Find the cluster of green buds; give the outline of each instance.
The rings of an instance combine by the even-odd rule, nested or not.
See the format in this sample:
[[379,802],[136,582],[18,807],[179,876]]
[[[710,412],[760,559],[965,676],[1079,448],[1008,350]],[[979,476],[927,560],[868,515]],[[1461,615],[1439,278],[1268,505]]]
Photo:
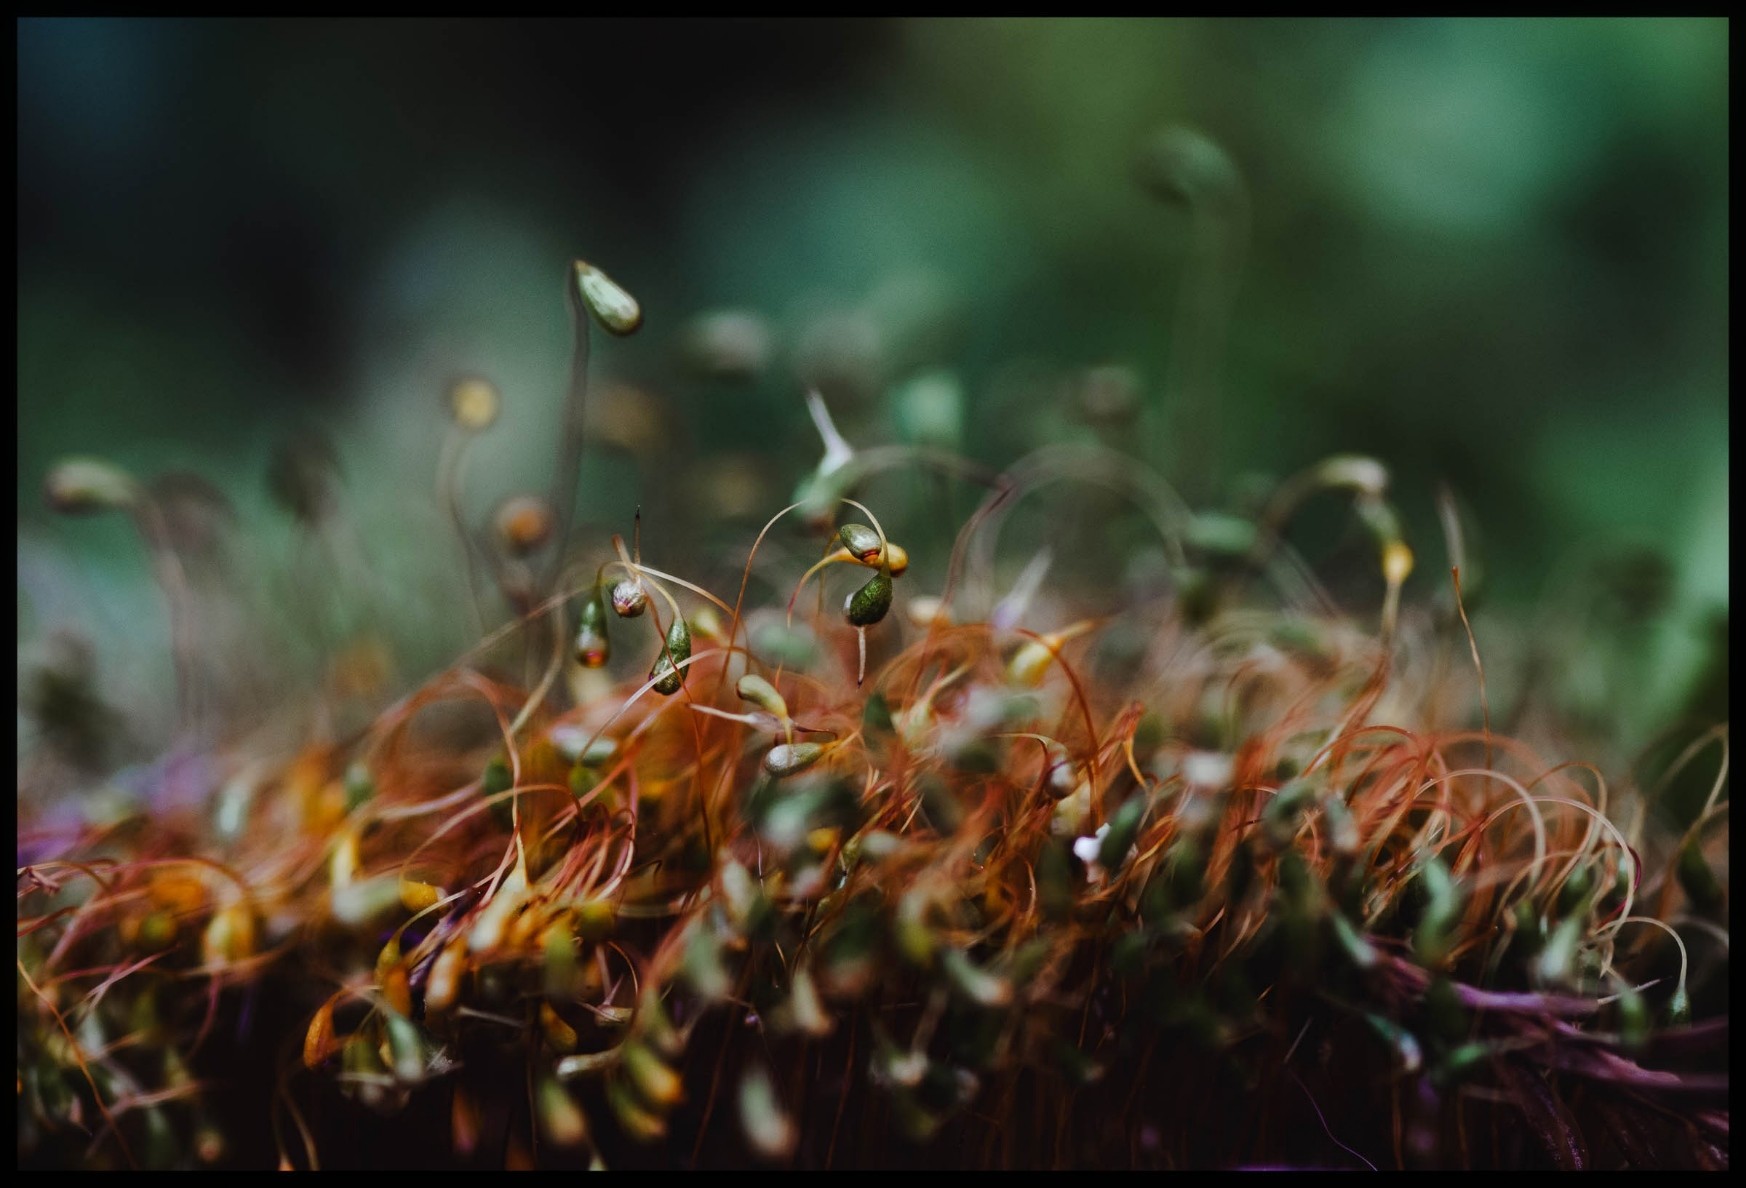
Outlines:
[[843,608],[846,621],[857,630],[859,660],[857,674],[857,685],[865,679],[866,629],[882,621],[892,606],[895,579],[907,571],[910,559],[902,546],[888,540],[882,530],[852,521],[841,526],[833,538],[835,546],[801,577],[800,587],[814,574],[830,564],[852,563],[875,569],[874,575],[846,597]]
[[[650,581],[638,572],[634,563],[627,563],[628,574],[608,586],[603,571],[585,597],[580,608],[580,622],[575,644],[576,659],[584,668],[598,668],[607,664],[611,654],[607,625],[607,606],[621,619],[641,618],[649,604]],[[672,599],[660,591],[670,604],[673,617],[665,633],[662,648],[650,668],[649,675],[655,691],[669,696],[679,691],[685,680],[685,662],[691,657],[693,645],[691,628]]]

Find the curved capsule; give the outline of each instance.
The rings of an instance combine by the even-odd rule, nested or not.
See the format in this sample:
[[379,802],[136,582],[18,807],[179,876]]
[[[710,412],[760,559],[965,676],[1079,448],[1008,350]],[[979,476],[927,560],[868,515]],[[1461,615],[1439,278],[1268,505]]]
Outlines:
[[779,744],[766,753],[762,765],[770,775],[780,778],[805,769],[818,761],[824,753],[824,745],[816,743],[799,743],[795,744]]
[[686,670],[678,666],[690,658],[692,647],[690,631],[683,618],[676,616],[667,633],[664,650],[657,657],[650,671],[651,678],[659,678],[653,686],[654,690],[664,695],[676,693],[684,683]]
[[786,720],[788,716],[788,709],[782,696],[768,680],[755,674],[749,673],[741,677],[737,683],[736,690],[740,698],[757,706],[779,719]]
[[845,601],[844,612],[850,624],[859,627],[869,626],[882,620],[888,612],[892,602],[893,588],[891,576],[884,572],[874,574],[863,586],[849,595]]
[[879,534],[872,528],[862,524],[850,522],[841,526],[838,532],[838,536],[843,546],[858,561],[864,564],[876,563],[881,550],[881,540]]
[[585,261],[577,260],[574,264],[575,280],[580,297],[590,312],[605,329],[616,335],[628,335],[638,329],[642,320],[642,312],[638,303],[630,294],[600,270]]

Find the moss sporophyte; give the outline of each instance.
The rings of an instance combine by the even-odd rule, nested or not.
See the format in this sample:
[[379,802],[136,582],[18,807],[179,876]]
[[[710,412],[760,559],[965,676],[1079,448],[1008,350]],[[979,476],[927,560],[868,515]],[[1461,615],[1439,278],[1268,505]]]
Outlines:
[[[1245,507],[1194,509],[1146,462],[1102,447],[1056,443],[995,473],[929,445],[850,444],[817,391],[806,398],[825,456],[794,467],[797,493],[718,568],[650,507],[650,550],[696,561],[660,569],[610,531],[577,519],[592,323],[621,336],[642,324],[642,306],[596,266],[577,261],[565,272],[575,345],[551,485],[480,512],[467,501],[462,462],[507,399],[483,377],[452,383],[438,486],[479,639],[435,673],[270,705],[271,732],[215,693],[224,658],[202,648],[199,581],[172,524],[175,494],[98,459],[69,459],[46,477],[54,508],[131,515],[168,599],[181,714],[170,760],[128,774],[138,800],[19,804],[19,1160],[38,1166],[548,1166],[1519,1167],[1727,1166],[1727,727],[1700,736],[1675,766],[1720,771],[1699,814],[1673,829],[1627,776],[1605,780],[1564,755],[1553,706],[1511,714],[1533,739],[1494,731],[1482,673],[1485,623],[1431,610],[1383,464],[1347,454],[1309,466]],[[1154,185],[1224,238],[1246,217],[1246,198],[1223,153],[1181,136],[1160,144]],[[1010,556],[996,546],[1015,505],[1115,490],[1121,531]],[[1337,600],[1292,544],[1299,507],[1335,503],[1366,543]],[[27,698],[46,747],[74,747],[104,703],[67,661]],[[343,489],[282,501],[310,534],[337,530]],[[929,546],[941,505],[963,508],[950,544]]]

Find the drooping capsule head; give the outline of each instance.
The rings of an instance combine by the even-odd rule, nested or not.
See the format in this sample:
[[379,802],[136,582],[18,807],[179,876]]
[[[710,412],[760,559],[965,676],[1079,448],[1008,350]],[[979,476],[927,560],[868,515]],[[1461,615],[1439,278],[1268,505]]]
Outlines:
[[648,594],[647,589],[640,579],[627,577],[620,580],[613,585],[610,592],[610,600],[613,612],[622,618],[636,618],[643,614],[648,604]]
[[863,524],[850,522],[841,526],[838,532],[838,536],[844,548],[858,561],[864,564],[875,564],[880,556],[882,542],[878,533],[873,529]]
[[[857,523],[848,523],[839,528],[838,539],[850,559],[867,566],[881,566],[882,549],[880,536],[873,528]],[[909,559],[906,549],[886,539],[883,549],[883,563],[893,576],[900,576],[908,569]]]
[[606,612],[598,586],[581,604],[579,629],[576,640],[576,656],[579,663],[585,668],[598,668],[606,664],[610,657],[610,646],[606,625]]
[[742,699],[762,709],[780,719],[785,719],[789,716],[785,700],[770,682],[764,678],[753,673],[747,673],[739,679],[735,688]]
[[496,421],[501,406],[501,396],[496,386],[489,380],[476,376],[464,376],[450,385],[447,395],[451,416],[457,426],[470,432],[481,432]]
[[882,620],[889,611],[892,601],[893,589],[891,576],[882,571],[876,573],[863,585],[846,598],[844,609],[849,624],[859,627],[871,626]]
[[610,333],[621,336],[631,334],[641,325],[642,312],[638,303],[630,294],[600,270],[585,261],[578,260],[573,263],[574,282],[582,302],[595,319]]
[[78,515],[132,507],[140,497],[140,485],[124,470],[104,460],[87,457],[62,459],[49,472],[45,481],[45,494],[50,505],[57,513]]
[[669,696],[678,691],[684,682],[687,669],[679,666],[690,658],[692,647],[691,633],[683,618],[676,616],[666,635],[665,647],[657,657],[651,669],[650,676],[657,679],[653,687],[656,692]]
[[555,517],[548,501],[539,495],[526,494],[510,497],[499,506],[495,517],[495,527],[499,538],[507,552],[515,556],[525,556],[538,550],[551,539],[555,525]]
[[1043,643],[1035,639],[1028,639],[1013,652],[1006,665],[1006,678],[1009,683],[1022,687],[1033,688],[1040,685],[1054,658],[1053,652]]
[[814,764],[824,753],[823,745],[815,743],[777,744],[765,756],[763,762],[764,769],[771,775],[780,778],[800,771]]

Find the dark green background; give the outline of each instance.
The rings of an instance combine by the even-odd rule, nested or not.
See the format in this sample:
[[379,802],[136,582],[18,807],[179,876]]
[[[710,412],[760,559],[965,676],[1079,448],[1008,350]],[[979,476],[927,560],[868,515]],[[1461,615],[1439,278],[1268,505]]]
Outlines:
[[[1720,639],[1710,628],[1727,603],[1727,23],[1723,21],[395,23],[26,21],[19,34],[19,522],[21,663],[44,631],[69,625],[99,640],[112,681],[135,694],[162,684],[164,636],[141,555],[121,523],[52,521],[39,498],[44,468],[63,452],[101,452],[143,473],[196,468],[234,499],[254,565],[283,567],[288,554],[261,482],[270,449],[295,424],[318,423],[338,442],[359,527],[385,574],[425,573],[437,527],[430,507],[444,377],[477,368],[502,383],[509,407],[474,459],[469,504],[546,483],[569,337],[560,284],[570,255],[593,258],[642,299],[647,327],[635,339],[598,345],[599,378],[629,380],[659,398],[667,453],[590,456],[583,510],[620,529],[643,501],[655,558],[676,565],[711,524],[709,458],[730,455],[766,482],[757,497],[773,511],[818,457],[793,364],[813,344],[846,351],[868,327],[906,350],[879,362],[882,388],[924,368],[949,367],[967,395],[966,452],[998,464],[1072,428],[1030,377],[1113,363],[1135,368],[1148,402],[1134,451],[1150,458],[1184,415],[1163,393],[1191,225],[1134,184],[1135,153],[1158,127],[1187,123],[1221,143],[1247,176],[1254,226],[1229,334],[1204,500],[1228,502],[1246,473],[1282,476],[1334,451],[1367,451],[1389,462],[1422,561],[1413,592],[1443,581],[1432,493],[1449,481],[1477,521],[1493,612],[1551,614],[1589,589],[1596,559],[1659,558],[1666,581],[1654,624],[1627,641],[1633,695],[1681,704]],[[761,312],[776,331],[777,362],[749,386],[703,382],[675,363],[687,318],[723,305]],[[846,431],[865,444],[899,433],[879,397],[827,391]],[[444,596],[408,577],[406,617],[450,643],[463,619],[419,603]],[[750,534],[736,519],[718,550],[730,555]]]

